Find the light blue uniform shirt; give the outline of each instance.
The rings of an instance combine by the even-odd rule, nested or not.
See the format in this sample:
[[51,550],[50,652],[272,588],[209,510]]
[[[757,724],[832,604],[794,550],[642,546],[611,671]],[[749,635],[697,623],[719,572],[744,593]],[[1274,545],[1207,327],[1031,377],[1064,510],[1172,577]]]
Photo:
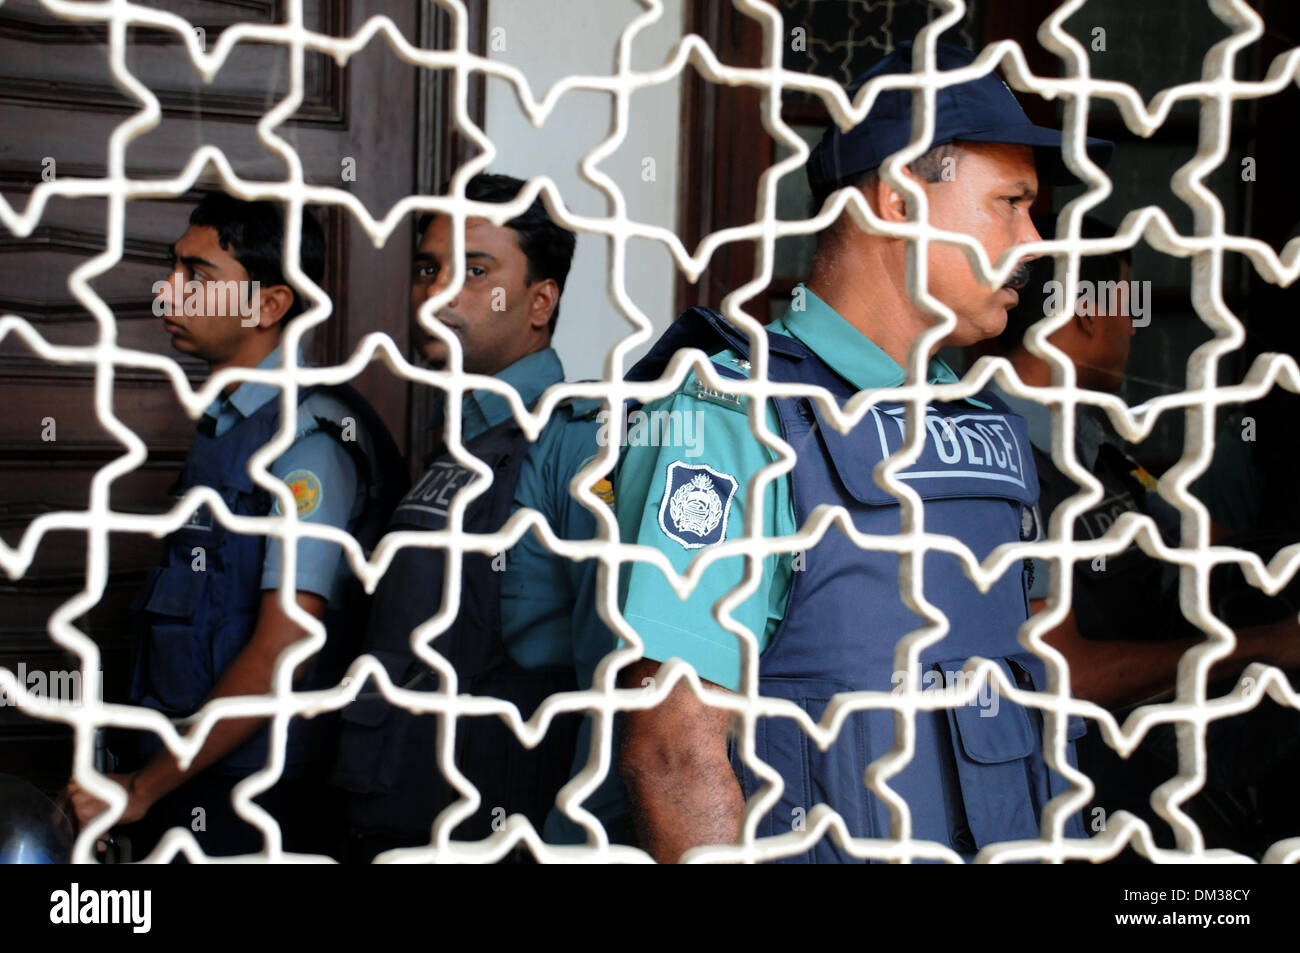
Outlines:
[[[329,434],[314,429],[298,438],[269,468],[272,474],[307,496],[299,501],[299,518],[306,522],[321,523],[349,531],[364,509],[366,488],[359,483],[355,463],[345,449]],[[338,545],[329,541],[303,538],[298,541],[295,590],[312,592],[329,600],[335,597],[341,580],[352,573]],[[281,399],[279,387],[245,380],[227,397],[220,397],[206,408],[205,416],[214,420],[213,431],[217,437],[262,408],[268,401]],[[267,536],[261,583],[262,590],[278,588],[283,545],[277,536]],[[299,406],[298,432],[315,427],[310,404],[318,399],[315,395]],[[259,369],[277,369],[282,363],[279,345],[257,365]],[[278,512],[278,501],[271,512]]]
[[[686,548],[661,526],[660,510],[670,479],[669,464],[705,465],[738,481],[726,517],[726,540],[743,536],[748,505],[748,479],[779,456],[750,434],[746,404],[723,403],[698,394],[694,370],[675,393],[645,405],[647,414],[663,411],[696,421],[690,446],[638,446],[629,434],[614,481],[615,506],[623,542],[649,545],[663,552],[676,571],[684,573],[699,550]],[[661,661],[676,657],[691,663],[701,677],[731,690],[740,688],[740,641],[712,618],[713,605],[743,581],[745,558],[737,555],[711,564],[687,600],[680,600],[658,567],[644,562],[625,563],[620,578],[620,606],[624,616],[643,639],[645,658]],[[802,286],[804,309],[790,309],[768,329],[797,339],[860,391],[904,385],[904,369],[810,290]],[[790,588],[794,554],[766,555],[756,591],[731,612],[733,617],[755,635],[761,653],[783,619]],[[793,535],[797,530],[788,474],[769,482],[763,496],[762,533],[767,538]],[[959,379],[947,364],[936,357],[929,362],[928,383],[953,383]],[[711,356],[720,367],[749,375],[748,363],[728,349]],[[766,412],[768,430],[779,436],[781,432],[775,408],[769,403]]]

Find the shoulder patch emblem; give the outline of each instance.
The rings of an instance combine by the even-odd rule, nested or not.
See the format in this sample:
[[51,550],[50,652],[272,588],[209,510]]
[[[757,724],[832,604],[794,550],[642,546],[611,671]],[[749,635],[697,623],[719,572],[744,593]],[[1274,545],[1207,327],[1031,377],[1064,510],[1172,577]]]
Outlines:
[[1137,479],[1146,490],[1150,492],[1155,492],[1158,488],[1158,481],[1144,468],[1139,466],[1129,474]]
[[613,507],[615,497],[611,481],[607,478],[602,478],[592,485],[592,492],[606,504]]
[[659,513],[659,523],[663,533],[687,549],[701,548],[722,541],[725,536],[730,507],[738,486],[737,479],[707,466],[676,461],[668,464],[665,490]]
[[311,515],[319,505],[321,497],[321,484],[319,478],[309,469],[297,469],[285,476],[284,481],[292,492],[297,505],[297,512],[300,519]]

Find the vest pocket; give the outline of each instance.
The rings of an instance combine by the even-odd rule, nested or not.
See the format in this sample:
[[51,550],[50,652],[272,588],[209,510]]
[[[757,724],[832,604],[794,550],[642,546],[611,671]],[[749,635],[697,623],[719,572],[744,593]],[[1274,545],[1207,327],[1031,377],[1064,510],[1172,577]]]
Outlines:
[[[1035,655],[1016,655],[1007,658],[1015,671],[1024,673],[1036,692],[1047,692],[1047,687],[1045,663]],[[1087,733],[1086,719],[1076,715],[1070,715],[1067,724],[1067,740],[1073,742]]]
[[146,673],[141,701],[155,700],[165,713],[189,715],[202,700],[203,689],[199,673],[207,668],[207,660],[200,658],[200,640],[196,632],[196,613],[202,601],[206,573],[192,571],[188,565],[153,568],[137,603],[143,629],[142,659]]
[[[1033,761],[1031,777],[1043,803],[1052,798],[1068,792],[1072,789],[1071,783],[1062,775],[1049,767],[1041,745]],[[1039,692],[1047,691],[1045,663],[1031,653],[1008,657],[1013,670],[1023,673],[1023,677]],[[1079,716],[1071,715],[1067,719],[1065,752],[1068,763],[1073,767],[1077,767],[1075,742],[1087,732],[1086,720]],[[1076,812],[1067,820],[1064,830],[1065,836],[1082,839],[1089,836],[1084,828],[1082,813]],[[1033,720],[1039,727],[1045,723],[1041,714]]]
[[[393,758],[385,754],[397,746],[390,746],[388,724],[394,711],[393,705],[383,696],[377,694],[371,697],[361,697],[341,710],[338,758],[333,782],[345,790],[360,794],[386,794],[392,788]],[[396,731],[401,727],[395,723],[392,727]]]
[[[368,682],[356,699],[341,710],[337,759],[332,782],[344,790],[359,794],[387,794],[393,790],[398,769],[399,755],[415,716],[404,709],[400,710]],[[405,686],[407,681],[401,677],[408,659],[398,654],[374,651],[372,655],[382,663],[396,685]],[[429,758],[434,757],[432,744],[429,749]]]
[[[997,695],[971,704],[947,709],[958,784],[970,834],[977,849],[998,841],[1038,838],[1039,833],[1038,809],[1042,808],[1032,780],[1033,761],[1041,758],[1038,734],[1027,709]],[[964,661],[939,663],[947,685],[954,685]],[[1016,685],[1016,677],[1007,659],[996,659],[1011,683]]]

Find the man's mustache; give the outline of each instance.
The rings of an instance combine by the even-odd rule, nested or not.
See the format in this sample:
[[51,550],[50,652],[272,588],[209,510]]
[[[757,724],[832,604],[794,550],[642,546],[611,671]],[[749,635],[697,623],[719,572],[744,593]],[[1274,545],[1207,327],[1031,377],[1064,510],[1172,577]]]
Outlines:
[[[434,319],[445,326],[452,328],[456,328],[463,327],[465,323],[463,316],[445,309],[434,313]],[[414,323],[419,326],[418,312],[412,316]],[[426,330],[421,328],[427,334],[431,333]]]
[[1024,287],[1029,283],[1031,276],[1031,271],[1030,264],[1026,261],[1021,261],[1011,273],[1003,286],[1019,290]]

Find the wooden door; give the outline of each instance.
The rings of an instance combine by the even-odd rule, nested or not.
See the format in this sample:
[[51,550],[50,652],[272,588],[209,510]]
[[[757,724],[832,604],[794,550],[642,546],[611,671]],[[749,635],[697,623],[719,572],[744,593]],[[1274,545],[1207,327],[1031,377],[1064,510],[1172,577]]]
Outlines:
[[[347,188],[379,217],[398,199],[440,180],[457,153],[445,131],[446,74],[421,71],[398,59],[381,39],[356,54],[344,68],[320,53],[307,52],[302,106],[278,132],[297,148],[307,181]],[[8,0],[0,9],[0,187],[8,203],[22,210],[42,178],[104,178],[110,134],[139,107],[113,83],[105,25],[59,20],[33,0]],[[256,122],[288,92],[289,53],[282,45],[239,43],[211,84],[203,83],[174,32],[130,28],[125,61],[159,98],[163,120],[127,147],[127,174],[139,180],[176,177],[201,143],[222,147],[237,175],[270,182],[286,177],[285,163],[257,140]],[[124,452],[93,413],[94,366],[51,364],[40,359],[12,334],[0,341],[0,537],[14,547],[33,518],[48,511],[86,509],[95,471]],[[0,227],[0,313],[20,315],[51,343],[89,345],[99,339],[98,323],[67,287],[70,272],[105,249],[108,205],[104,198],[55,198],[30,234],[19,237]],[[333,206],[316,209],[328,242],[326,287],[336,311],[314,334],[307,358],[322,363],[340,362],[369,331],[384,331],[406,346],[409,254],[414,225],[404,225],[378,250],[346,211]],[[92,285],[114,313],[119,345],[176,357],[196,385],[206,368],[174,351],[151,309],[151,284],[170,269],[169,244],[183,232],[189,212],[203,192],[219,186],[210,166],[195,188],[179,196],[128,202],[121,259]],[[80,530],[46,534],[25,574],[15,580],[0,575],[0,663],[24,676],[29,687],[75,669],[77,663],[48,637],[47,619],[86,583],[86,534]],[[113,411],[148,443],[148,461],[112,485],[112,506],[119,511],[160,512],[172,505],[167,493],[186,452],[192,429],[167,378],[120,367],[113,376]],[[77,624],[102,647],[105,697],[119,701],[125,692],[129,647],[128,605],[160,543],[150,536],[120,533],[112,535],[110,577],[99,606]],[[0,708],[0,772],[24,776],[46,790],[60,789],[68,774],[71,733],[60,724],[28,718],[9,705]],[[352,33],[374,12],[388,15],[405,35],[427,46],[448,36],[447,21],[428,4],[381,4],[376,0],[305,0],[305,23],[335,37]],[[163,6],[204,30],[207,49],[233,22],[281,23],[287,14],[284,0],[168,0]],[[376,364],[357,381],[403,446],[411,433],[406,384]]]

